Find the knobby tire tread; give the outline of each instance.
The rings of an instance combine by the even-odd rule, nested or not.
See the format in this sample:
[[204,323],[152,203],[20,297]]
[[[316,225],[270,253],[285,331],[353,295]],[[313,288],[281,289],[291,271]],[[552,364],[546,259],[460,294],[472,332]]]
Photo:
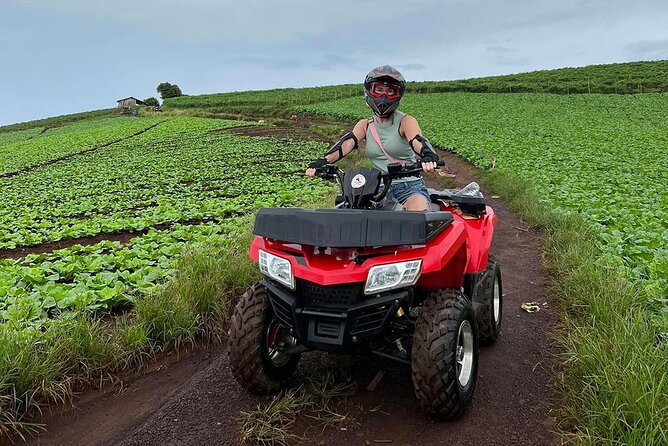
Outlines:
[[262,345],[268,318],[272,318],[271,307],[265,287],[260,283],[256,283],[246,291],[235,308],[231,320],[229,331],[229,350],[230,366],[234,376],[241,385],[253,393],[266,394],[283,387],[286,383],[287,379],[295,370],[300,356],[295,355],[288,364],[278,369],[272,366],[263,358]]
[[[485,299],[484,303],[480,309],[478,320],[479,337],[481,345],[493,345],[497,340],[499,335],[500,327],[496,328],[493,315],[493,302],[494,282],[496,275],[496,270],[498,263],[490,256],[488,263],[488,269],[491,273],[485,282],[484,287],[484,293]],[[501,303],[504,301],[501,296]],[[502,294],[502,289],[499,290]]]
[[[442,419],[449,420],[458,418],[470,403],[477,378],[477,345],[474,346],[474,367],[472,379],[464,393],[460,391],[457,379],[455,355],[459,324],[465,318],[469,319],[475,331],[475,317],[471,302],[464,294],[457,290],[446,289],[430,294],[422,305],[415,331],[412,350],[412,375],[415,393],[422,409],[426,412]],[[474,333],[474,345],[478,337]]]

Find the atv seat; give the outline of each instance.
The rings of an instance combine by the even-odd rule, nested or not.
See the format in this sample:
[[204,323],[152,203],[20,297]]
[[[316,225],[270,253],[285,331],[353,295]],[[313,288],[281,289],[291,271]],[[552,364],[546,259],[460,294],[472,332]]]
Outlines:
[[480,193],[476,196],[466,195],[460,194],[458,189],[445,189],[441,191],[429,188],[428,190],[432,203],[438,203],[440,200],[453,202],[465,213],[476,215],[486,214],[486,203],[483,195]]

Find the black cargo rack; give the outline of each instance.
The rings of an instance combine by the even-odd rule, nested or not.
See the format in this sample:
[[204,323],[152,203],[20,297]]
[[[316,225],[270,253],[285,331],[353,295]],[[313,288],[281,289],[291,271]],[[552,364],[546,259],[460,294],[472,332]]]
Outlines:
[[482,215],[486,214],[486,204],[485,199],[482,195],[478,196],[460,195],[457,190],[447,189],[440,191],[432,189],[428,189],[432,202],[436,203],[440,200],[451,201],[455,203],[464,213],[475,215]]
[[375,210],[358,210],[336,209],[309,210],[290,208],[261,208],[257,213],[253,233],[259,236],[280,241],[322,247],[370,247],[424,244],[450,225],[454,219],[450,212],[399,212]]

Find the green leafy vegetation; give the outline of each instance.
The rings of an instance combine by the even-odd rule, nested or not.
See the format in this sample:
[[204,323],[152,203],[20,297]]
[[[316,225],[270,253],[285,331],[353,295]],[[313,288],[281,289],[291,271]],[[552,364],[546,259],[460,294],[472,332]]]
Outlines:
[[[530,183],[540,195],[541,203],[580,214],[596,228],[598,246],[611,263],[621,259],[634,271],[635,276],[647,282],[653,301],[668,299],[668,238],[668,192],[664,185],[668,168],[668,138],[668,95],[654,94],[628,96],[614,95],[577,95],[565,96],[530,94],[513,95],[455,93],[451,94],[408,95],[402,104],[404,110],[416,116],[425,134],[438,146],[450,148],[483,169],[493,165]],[[363,101],[356,97],[344,100],[302,107],[304,111],[324,113],[344,117],[365,117],[369,112]]]
[[0,260],[0,321],[20,325],[41,326],[48,318],[66,311],[91,311],[103,313],[123,303],[136,303],[138,299],[154,293],[158,287],[172,271],[174,262],[185,247],[190,244],[213,244],[225,242],[228,232],[240,224],[239,218],[219,223],[206,223],[191,226],[175,225],[165,230],[152,229],[145,234],[135,237],[125,244],[106,240],[90,245],[77,245],[41,254],[31,254],[23,258]]
[[[307,180],[303,175],[304,161],[311,158],[312,144],[237,136],[225,130],[249,123],[193,118],[134,119],[114,118],[82,122],[40,133],[30,139],[14,136],[3,155],[8,159],[18,152],[41,154],[6,176],[0,194],[0,256],[17,257],[0,260],[0,396],[0,436],[15,432],[30,432],[38,427],[24,422],[23,416],[45,405],[69,400],[77,387],[98,383],[126,368],[136,368],[157,351],[192,343],[197,335],[216,341],[224,330],[233,298],[258,277],[257,269],[247,256],[253,211],[261,206],[296,205],[315,201],[331,189],[327,184]],[[41,245],[34,254],[18,255],[17,249],[47,242],[65,242],[65,248],[53,250]],[[114,309],[120,310],[113,318],[106,317]],[[118,241],[107,240],[116,232]]]
[[200,108],[215,109],[220,107],[252,105],[294,105],[314,103],[361,95],[363,91],[361,85],[354,84],[321,87],[299,88],[287,88],[259,91],[251,91],[224,93],[178,97],[165,100],[163,104],[166,109],[173,108]]
[[[668,92],[668,61],[653,61],[651,62],[635,62],[537,71],[526,73],[459,80],[415,82],[408,82],[406,86],[407,93],[468,92],[515,93],[528,92],[568,94],[583,93],[606,93],[629,94],[652,92]],[[324,102],[351,97],[362,97],[363,91],[360,75],[360,83],[331,86],[300,88],[288,88],[258,91],[250,91],[188,96],[168,99],[163,104],[166,110],[185,110],[234,115],[259,116],[289,116],[290,107]]]
[[225,127],[242,124],[238,122],[192,118],[173,118],[141,135],[63,162],[40,167],[7,179],[0,193],[0,200],[8,206],[0,208],[0,248],[10,249],[50,242],[124,231],[140,231],[158,225],[223,218],[266,206],[286,205],[321,194],[324,187],[301,176],[304,160],[310,159],[309,149],[303,144],[278,145],[276,140],[247,138],[221,132]]
[[596,231],[583,217],[560,211],[543,202],[530,184],[513,176],[494,170],[484,177],[486,183],[524,216],[527,222],[542,229],[547,235],[544,248],[545,263],[553,279],[553,286],[560,298],[562,322],[555,336],[561,347],[561,367],[556,373],[554,381],[562,399],[556,407],[562,437],[565,444],[663,445],[668,435],[668,347],[658,340],[647,313],[647,296],[631,270],[602,256],[596,242]]
[[1,147],[7,144],[30,139],[35,137],[46,131],[46,128],[35,127],[30,129],[22,130],[18,130],[0,133],[0,150],[2,150]]
[[0,320],[43,322],[52,313],[73,308],[98,311],[107,310],[122,302],[135,303],[137,296],[151,293],[157,282],[165,277],[184,243],[222,236],[223,229],[234,221],[227,218],[244,214],[263,206],[293,205],[322,195],[327,188],[323,183],[309,180],[302,175],[304,160],[311,156],[303,144],[278,146],[276,140],[247,138],[220,132],[226,127],[240,125],[236,122],[193,118],[172,118],[149,132],[63,162],[40,167],[9,178],[0,194],[0,200],[8,205],[0,210],[0,247],[8,249],[64,240],[123,232],[149,232],[135,238],[127,245],[106,241],[87,246],[78,246],[0,263]]
[[[0,145],[0,176],[6,176],[37,165],[54,161],[68,156],[87,151],[125,139],[147,130],[161,122],[155,118],[146,118],[138,119],[117,117],[83,121],[63,127],[56,128]],[[0,142],[4,135],[16,135],[16,131],[7,134],[0,133]],[[26,130],[19,133],[32,132],[34,130]]]
[[407,91],[424,93],[449,92],[536,93],[576,94],[591,93],[626,94],[657,92],[668,92],[668,61],[633,62],[536,71],[525,73],[438,82],[408,82]]
[[25,422],[26,416],[49,405],[71,401],[75,392],[86,386],[100,386],[123,371],[140,368],[157,353],[164,350],[194,344],[196,336],[202,335],[215,338],[226,323],[232,300],[249,281],[257,280],[257,271],[247,254],[252,220],[246,220],[244,224],[230,230],[224,239],[203,238],[201,244],[189,245],[173,266],[170,278],[165,284],[137,302],[135,309],[112,318],[95,318],[87,311],[72,311],[44,320],[39,325],[7,321],[0,324],[0,439],[11,434],[20,435],[34,433],[44,426]]

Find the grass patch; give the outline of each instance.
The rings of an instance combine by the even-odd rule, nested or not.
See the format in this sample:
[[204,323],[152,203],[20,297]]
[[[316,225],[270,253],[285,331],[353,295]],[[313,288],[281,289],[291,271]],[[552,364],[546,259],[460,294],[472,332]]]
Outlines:
[[294,432],[296,421],[301,417],[309,418],[315,426],[324,428],[352,420],[348,413],[340,413],[337,409],[337,404],[356,392],[357,386],[352,377],[352,363],[344,357],[330,356],[320,356],[321,360],[316,363],[316,371],[310,373],[311,378],[305,383],[296,388],[286,390],[275,397],[268,404],[259,404],[255,410],[248,412],[242,412],[239,420],[241,436],[243,444],[268,445],[287,445],[296,442],[308,441],[307,432],[300,436]]
[[545,232],[544,260],[554,289],[559,296],[562,316],[561,326],[555,336],[562,350],[561,357],[562,367],[554,379],[562,401],[557,413],[562,421],[559,434],[566,444],[657,445],[665,445],[668,437],[668,348],[657,341],[659,334],[657,328],[651,321],[651,313],[647,307],[648,297],[642,283],[634,280],[632,272],[619,261],[602,255],[593,242],[596,238],[593,229],[578,216],[548,209],[526,183],[497,171],[484,175],[484,182],[524,217],[527,222]]

